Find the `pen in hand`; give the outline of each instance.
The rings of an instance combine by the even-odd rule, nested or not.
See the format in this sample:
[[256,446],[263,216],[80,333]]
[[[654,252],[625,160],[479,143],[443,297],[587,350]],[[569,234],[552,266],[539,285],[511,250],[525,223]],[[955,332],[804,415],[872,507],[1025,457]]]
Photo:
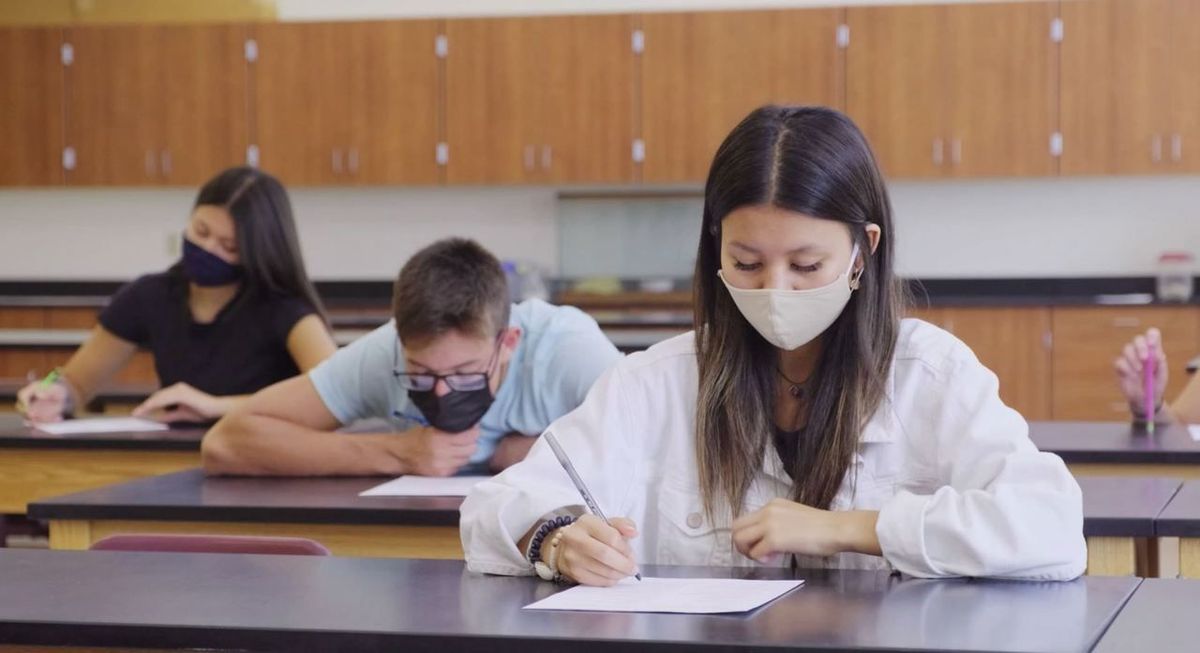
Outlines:
[[[587,488],[582,479],[578,474],[570,460],[553,435],[550,431],[546,431],[541,437],[547,441],[559,463],[564,469],[580,494],[590,511],[611,527],[611,523],[602,511]],[[639,572],[635,572],[635,578],[639,581],[643,580]]]

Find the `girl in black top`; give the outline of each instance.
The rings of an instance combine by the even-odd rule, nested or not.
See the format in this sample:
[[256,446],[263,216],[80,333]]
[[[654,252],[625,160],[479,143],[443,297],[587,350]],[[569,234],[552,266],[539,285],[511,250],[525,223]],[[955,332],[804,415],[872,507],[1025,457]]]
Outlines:
[[282,185],[273,176],[252,168],[240,167],[223,171],[201,188],[183,238],[182,260],[164,272],[142,276],[119,290],[99,317],[99,324],[62,370],[58,381],[46,388],[35,382],[18,392],[18,406],[32,422],[56,421],[87,401],[124,366],[139,347],[152,351],[161,388],[135,410],[133,414],[163,421],[215,421],[252,392],[312,368],[336,351],[319,299],[305,271],[288,197]]

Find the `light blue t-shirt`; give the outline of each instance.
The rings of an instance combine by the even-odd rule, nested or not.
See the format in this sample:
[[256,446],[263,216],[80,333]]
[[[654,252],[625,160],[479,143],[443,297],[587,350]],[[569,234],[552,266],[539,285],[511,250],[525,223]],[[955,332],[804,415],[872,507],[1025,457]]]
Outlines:
[[[510,325],[521,329],[521,336],[493,404],[480,420],[481,434],[471,464],[483,463],[492,457],[497,441],[511,433],[539,436],[553,421],[578,407],[597,378],[621,356],[592,317],[573,307],[558,307],[536,299],[512,306]],[[405,366],[393,320],[340,350],[308,373],[325,406],[342,425],[365,419],[386,419],[397,432],[428,423],[417,407],[412,404],[396,376]]]

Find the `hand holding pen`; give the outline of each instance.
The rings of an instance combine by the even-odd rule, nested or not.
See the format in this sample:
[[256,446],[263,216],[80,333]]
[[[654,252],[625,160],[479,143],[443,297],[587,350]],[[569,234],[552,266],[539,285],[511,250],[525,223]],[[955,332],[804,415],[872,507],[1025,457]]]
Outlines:
[[628,540],[637,535],[636,524],[625,518],[607,519],[568,457],[551,432],[547,432],[540,437],[545,439],[591,512],[564,529],[557,560],[559,572],[579,583],[587,585],[610,586],[631,575],[642,580]]

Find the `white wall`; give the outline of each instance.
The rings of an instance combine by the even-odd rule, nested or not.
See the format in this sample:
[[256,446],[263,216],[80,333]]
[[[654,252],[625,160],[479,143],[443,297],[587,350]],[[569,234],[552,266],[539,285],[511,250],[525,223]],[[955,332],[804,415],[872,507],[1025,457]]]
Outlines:
[[[622,13],[698,10],[743,9],[864,5],[913,4],[912,0],[750,0],[743,2],[735,0],[407,0],[400,2],[393,0],[341,0],[337,2],[326,0],[277,0],[278,18],[287,21],[304,21],[387,18],[571,14]],[[932,0],[940,3],[997,1],[993,0]]]
[[[1200,254],[1200,178],[1175,177],[917,182],[893,184],[899,248],[898,269],[905,277],[948,277],[1129,276],[1152,274],[1158,252],[1178,248]],[[293,199],[310,274],[319,279],[389,279],[412,252],[435,239],[450,235],[472,236],[504,258],[529,259],[556,273],[559,269],[558,207],[553,188],[481,189],[432,188],[422,189],[294,190]],[[0,279],[116,279],[162,268],[175,258],[167,243],[175,241],[191,205],[193,190],[50,190],[0,192]],[[662,238],[696,238],[673,225]],[[596,256],[612,250],[612,243],[596,243]],[[621,274],[615,262],[611,274]]]
[[[473,236],[502,258],[529,259],[550,270],[557,269],[556,194],[550,189],[373,189],[299,190],[291,193],[309,274],[318,279],[390,279],[413,252],[434,240],[451,235]],[[73,190],[0,191],[0,279],[121,279],[165,267],[178,256],[177,243],[194,199],[193,189],[149,190]]]

